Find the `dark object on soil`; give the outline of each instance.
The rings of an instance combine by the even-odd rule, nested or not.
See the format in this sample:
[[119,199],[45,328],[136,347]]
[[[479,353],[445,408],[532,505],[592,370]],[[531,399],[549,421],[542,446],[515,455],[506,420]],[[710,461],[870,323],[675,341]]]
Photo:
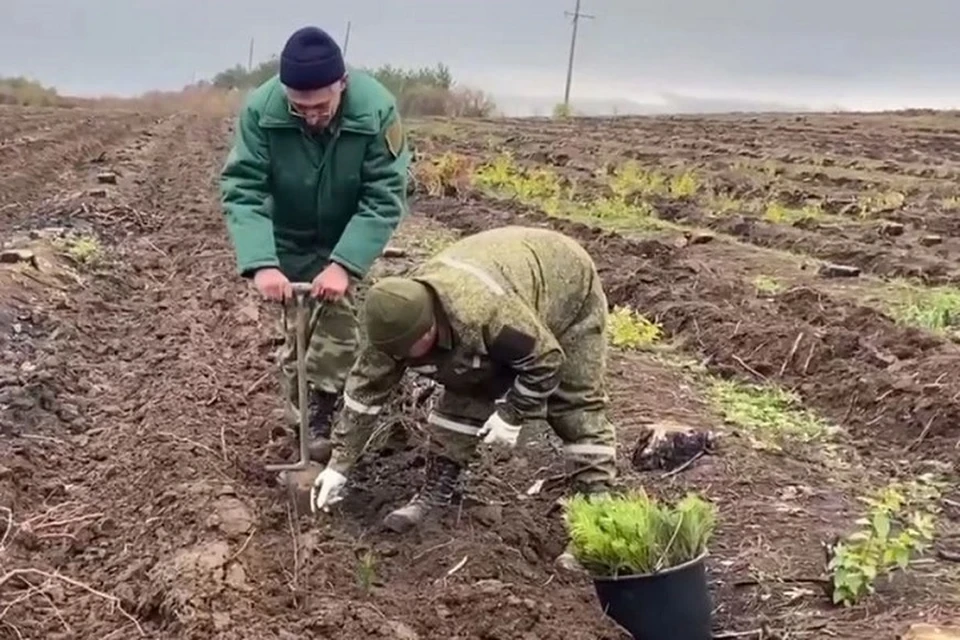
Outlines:
[[687,245],[697,245],[711,243],[715,238],[715,236],[709,233],[701,232],[688,232],[684,234]]
[[99,188],[97,189],[92,189],[88,191],[88,196],[93,197],[102,198],[107,196],[107,190],[104,188]]
[[888,236],[899,236],[903,235],[905,228],[903,224],[897,222],[885,221],[880,228],[880,234]]
[[919,243],[924,246],[932,246],[941,244],[943,240],[942,236],[936,235],[925,235],[919,239]]
[[102,184],[117,184],[117,175],[112,172],[104,172],[97,175],[97,181]]
[[593,577],[595,590],[604,613],[629,632],[635,640],[712,640],[711,602],[704,561],[705,554],[698,558],[659,573],[635,576],[622,576],[615,578]]
[[11,249],[0,252],[0,262],[5,263],[9,263],[28,262],[36,268],[39,268],[35,255],[32,251],[23,249]]
[[631,459],[633,467],[642,471],[661,470],[670,471],[679,468],[712,449],[714,444],[713,434],[688,427],[683,425],[665,422],[646,426],[637,441]]
[[819,276],[827,278],[852,277],[858,277],[861,273],[860,268],[854,266],[834,264],[822,264],[819,270]]

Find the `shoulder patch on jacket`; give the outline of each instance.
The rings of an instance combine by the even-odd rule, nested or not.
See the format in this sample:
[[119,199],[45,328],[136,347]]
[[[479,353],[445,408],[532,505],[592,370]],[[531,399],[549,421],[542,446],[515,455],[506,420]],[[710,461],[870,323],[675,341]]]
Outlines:
[[404,135],[404,131],[399,114],[386,129],[385,134],[385,138],[388,149],[395,159],[399,154],[403,144]]
[[490,355],[495,359],[503,361],[515,361],[526,357],[533,351],[536,342],[534,337],[507,325],[495,336],[489,347]]

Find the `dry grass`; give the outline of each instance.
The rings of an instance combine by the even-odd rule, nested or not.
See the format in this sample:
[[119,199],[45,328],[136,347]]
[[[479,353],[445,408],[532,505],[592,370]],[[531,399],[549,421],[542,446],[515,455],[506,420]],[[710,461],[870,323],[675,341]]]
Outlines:
[[133,98],[107,96],[95,98],[71,98],[70,102],[76,106],[112,108],[140,109],[158,111],[185,111],[215,115],[228,115],[236,113],[242,105],[246,93],[236,90],[224,90],[208,87],[193,87],[180,91],[172,92],[152,91]]

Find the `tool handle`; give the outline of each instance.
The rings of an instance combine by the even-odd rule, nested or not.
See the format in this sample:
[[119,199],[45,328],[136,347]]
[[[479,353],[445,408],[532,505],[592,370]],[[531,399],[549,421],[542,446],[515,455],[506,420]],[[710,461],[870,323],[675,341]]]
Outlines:
[[293,289],[294,293],[299,293],[304,294],[310,292],[312,288],[312,283],[308,282],[292,282],[291,285]]

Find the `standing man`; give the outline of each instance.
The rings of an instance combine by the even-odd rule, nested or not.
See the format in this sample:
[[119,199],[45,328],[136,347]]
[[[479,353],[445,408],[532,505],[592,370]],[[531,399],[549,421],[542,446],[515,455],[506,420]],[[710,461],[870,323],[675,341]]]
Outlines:
[[[329,437],[332,418],[347,375],[356,358],[360,338],[351,286],[366,275],[406,212],[407,182],[410,154],[394,96],[372,76],[352,69],[348,74],[339,45],[326,33],[317,27],[305,27],[292,34],[282,50],[279,73],[250,93],[239,116],[233,146],[221,172],[221,198],[240,276],[251,279],[265,299],[284,302],[292,297],[291,281],[312,282],[311,333],[306,355],[310,388],[310,426],[314,437]],[[298,421],[295,334],[293,322],[285,322],[285,341],[280,354],[286,418],[292,428]]]
[[371,432],[386,401],[407,369],[427,375],[445,387],[434,411],[428,417],[430,456],[425,485],[407,504],[387,515],[384,525],[399,533],[417,526],[432,508],[448,505],[460,474],[481,442],[513,448],[524,423],[544,417],[563,443],[569,473],[578,492],[597,493],[612,490],[616,474],[615,428],[604,416],[608,399],[605,386],[607,302],[595,264],[578,242],[556,231],[512,226],[482,232],[459,240],[422,265],[409,276],[379,279],[366,294],[364,319],[369,340],[348,379],[344,395],[344,409],[332,435],[333,455],[314,485],[313,508],[322,508],[335,501]]

